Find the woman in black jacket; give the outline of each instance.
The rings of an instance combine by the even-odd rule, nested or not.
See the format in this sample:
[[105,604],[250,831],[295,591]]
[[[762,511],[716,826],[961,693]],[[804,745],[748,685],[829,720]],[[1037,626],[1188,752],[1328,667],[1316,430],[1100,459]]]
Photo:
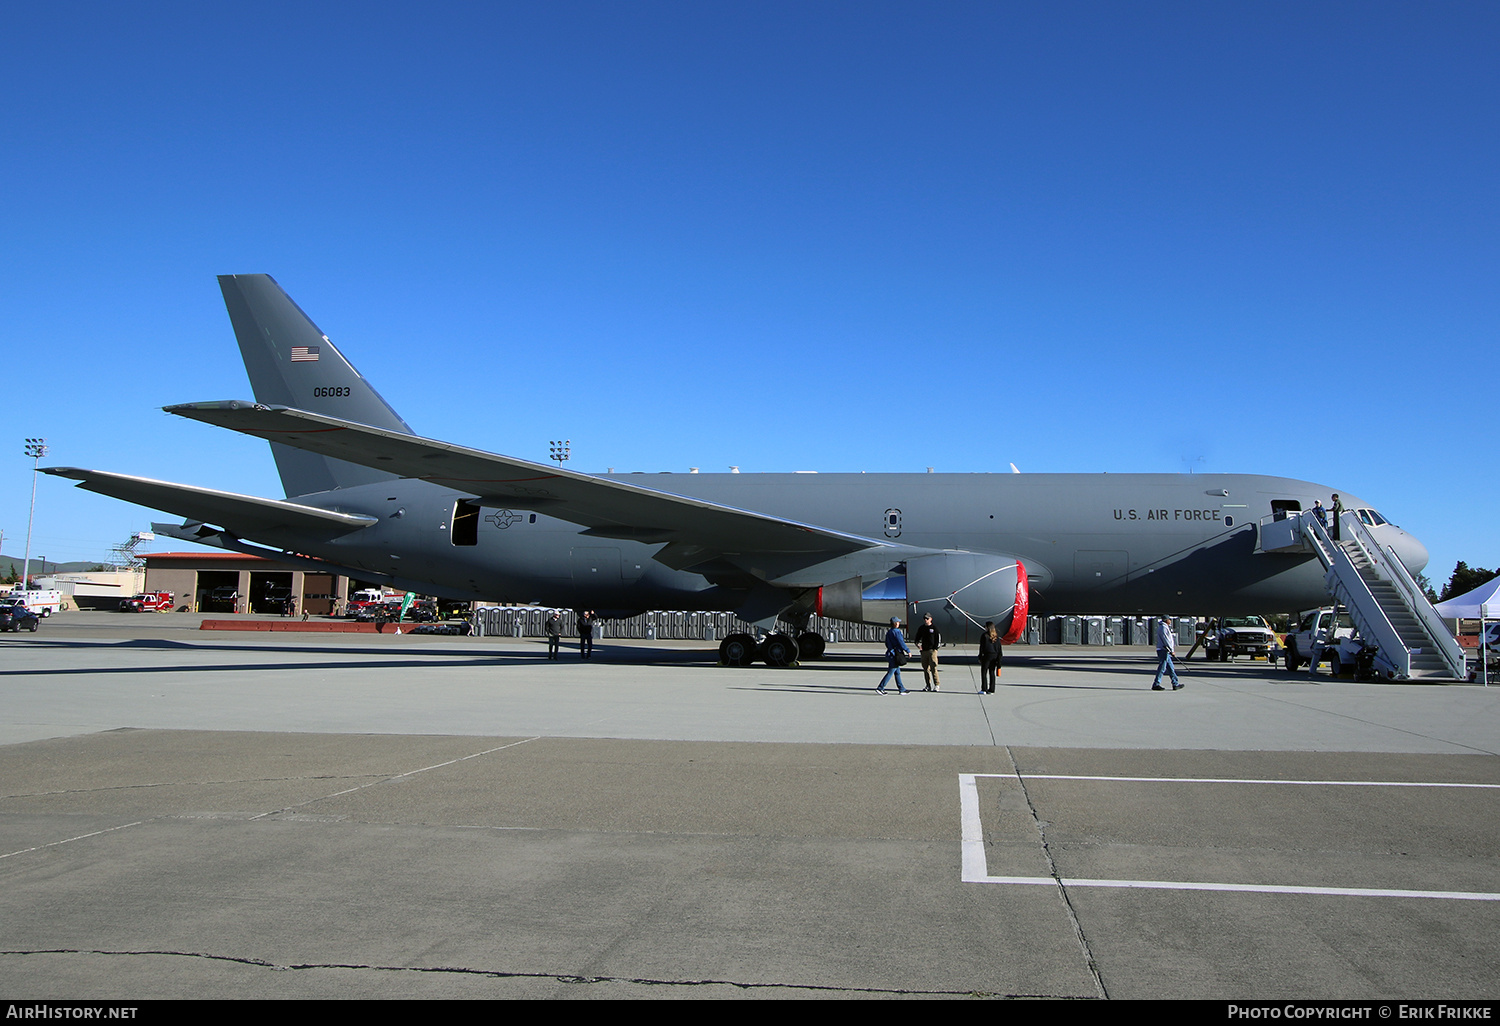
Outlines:
[[1002,647],[998,633],[993,622],[987,622],[979,642],[979,660],[982,677],[981,693],[994,693],[1002,659]]

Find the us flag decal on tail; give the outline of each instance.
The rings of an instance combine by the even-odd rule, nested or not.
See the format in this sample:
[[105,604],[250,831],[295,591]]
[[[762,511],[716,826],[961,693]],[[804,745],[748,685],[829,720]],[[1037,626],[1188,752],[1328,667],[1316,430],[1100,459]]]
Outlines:
[[319,346],[292,346],[290,352],[290,356],[291,362],[317,362],[319,359]]

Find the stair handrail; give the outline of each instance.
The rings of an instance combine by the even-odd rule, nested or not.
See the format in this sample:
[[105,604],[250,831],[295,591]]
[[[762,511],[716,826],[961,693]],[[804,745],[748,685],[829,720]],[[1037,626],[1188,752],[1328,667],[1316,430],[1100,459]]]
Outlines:
[[1410,676],[1410,652],[1377,600],[1364,581],[1346,550],[1332,540],[1325,525],[1309,511],[1304,515],[1303,530],[1311,536],[1327,571],[1325,578],[1325,590],[1349,610],[1362,638],[1376,647],[1375,658],[1394,676],[1405,678]]
[[1345,526],[1353,527],[1353,537],[1380,576],[1396,588],[1407,608],[1414,616],[1419,626],[1437,651],[1450,674],[1456,679],[1465,679],[1466,662],[1463,652],[1412,575],[1391,547],[1382,545],[1365,524],[1356,516],[1346,512]]

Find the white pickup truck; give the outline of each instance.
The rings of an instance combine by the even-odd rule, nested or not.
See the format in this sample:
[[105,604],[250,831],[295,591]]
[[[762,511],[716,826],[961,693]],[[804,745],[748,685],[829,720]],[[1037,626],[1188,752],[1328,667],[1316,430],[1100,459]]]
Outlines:
[[1296,631],[1286,634],[1285,667],[1290,673],[1305,665],[1314,672],[1322,662],[1328,662],[1330,675],[1337,677],[1347,673],[1363,676],[1372,671],[1375,648],[1359,637],[1353,620],[1347,612],[1340,611],[1334,620],[1334,610],[1326,607],[1302,613]]
[[1247,616],[1225,617],[1210,621],[1204,636],[1205,657],[1211,661],[1228,661],[1236,655],[1263,656],[1274,663],[1277,649],[1276,637],[1264,619],[1256,614]]

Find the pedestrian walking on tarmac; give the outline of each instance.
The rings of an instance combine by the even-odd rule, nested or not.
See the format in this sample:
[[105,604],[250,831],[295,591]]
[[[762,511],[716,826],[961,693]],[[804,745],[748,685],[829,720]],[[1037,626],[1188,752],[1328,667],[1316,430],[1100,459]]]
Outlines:
[[885,639],[888,670],[876,690],[879,695],[886,695],[886,686],[893,676],[900,694],[905,695],[909,693],[902,682],[900,667],[909,661],[910,653],[900,627],[900,618],[893,617]]
[[545,622],[544,627],[548,642],[548,658],[556,661],[559,657],[562,621],[559,610],[552,610],[550,615]]
[[1183,688],[1173,662],[1177,641],[1177,637],[1168,617],[1159,617],[1157,622],[1156,645],[1159,663],[1152,690],[1163,690],[1162,681],[1164,672],[1170,674],[1173,691]]

